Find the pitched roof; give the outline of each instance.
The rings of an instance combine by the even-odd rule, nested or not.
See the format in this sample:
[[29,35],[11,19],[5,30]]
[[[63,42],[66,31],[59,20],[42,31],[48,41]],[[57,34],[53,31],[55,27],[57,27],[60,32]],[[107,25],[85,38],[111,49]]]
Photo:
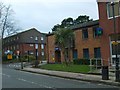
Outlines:
[[92,26],[97,25],[99,25],[99,20],[94,20],[96,21],[91,21],[79,24],[74,25],[69,27],[70,29],[74,30],[83,28]]
[[5,40],[7,38],[16,36],[30,31],[33,30],[34,30],[42,34],[45,34],[46,36],[46,33],[42,33],[35,28],[31,28],[31,29],[26,30],[18,33],[4,38]]
[[[99,25],[99,20],[94,20],[96,21],[91,21],[83,23],[70,26],[68,29],[77,30],[83,28],[89,27],[92,26]],[[48,33],[47,36],[49,36],[54,35],[53,31],[52,33]]]

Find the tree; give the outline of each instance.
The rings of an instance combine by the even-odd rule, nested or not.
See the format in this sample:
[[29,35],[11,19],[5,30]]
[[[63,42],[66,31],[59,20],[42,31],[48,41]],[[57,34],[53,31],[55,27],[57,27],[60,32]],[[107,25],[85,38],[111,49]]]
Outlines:
[[78,15],[78,19],[77,17],[74,21],[74,19],[70,17],[63,20],[62,20],[61,24],[58,24],[53,27],[52,31],[54,32],[55,31],[59,29],[57,28],[68,28],[73,25],[80,24],[86,22],[92,21],[94,19],[90,19],[90,17],[86,15],[80,15],[79,17]]
[[73,20],[74,22],[73,18],[69,17],[70,18],[65,19],[61,22],[61,26],[62,28],[66,28],[72,25],[73,25]]
[[74,38],[74,34],[73,30],[70,30],[66,28],[60,28],[54,32],[55,34],[55,39],[56,45],[60,48],[62,53],[63,53],[66,65],[68,65],[68,63],[70,60],[70,54],[71,46],[73,43]]
[[77,17],[75,21],[74,19],[74,24],[78,24],[91,21],[94,19],[90,19],[89,16],[85,15],[82,16],[81,14],[79,17],[78,15],[78,19]]
[[2,38],[2,40],[5,35],[8,36],[12,34],[17,33],[19,29],[16,27],[15,20],[13,18],[12,13],[13,15],[13,10],[12,10],[10,5],[8,6],[6,6],[2,3],[0,3],[0,27],[2,35],[1,38]]
[[74,22],[73,18],[69,17],[70,18],[64,19],[61,23],[61,24],[54,25],[54,27],[52,29],[53,32],[59,29],[60,28],[67,28],[72,25],[73,25],[73,20]]
[[57,24],[58,25],[54,25],[54,27],[52,29],[53,32],[57,30],[59,28],[61,28],[61,25]]

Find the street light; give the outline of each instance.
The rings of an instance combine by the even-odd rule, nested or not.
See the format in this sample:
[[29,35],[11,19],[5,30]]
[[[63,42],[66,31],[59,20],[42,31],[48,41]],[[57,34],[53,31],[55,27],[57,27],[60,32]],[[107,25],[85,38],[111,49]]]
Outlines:
[[36,35],[35,39],[36,43],[35,45],[36,55],[35,67],[37,67],[39,63],[38,60],[38,37]]
[[38,65],[38,44],[35,44],[36,54],[36,56],[35,67],[39,66]]
[[44,54],[44,46],[43,41],[43,37],[41,37],[41,63],[43,63],[43,59],[45,58],[43,58]]
[[[119,61],[117,53],[117,44],[115,44],[115,53],[116,59],[115,57],[116,61],[116,69],[115,74],[116,78],[116,82],[120,82],[120,77],[119,73],[120,75],[119,70]],[[114,21],[116,21],[115,17],[115,13],[114,10],[115,12],[114,7],[115,3],[113,2],[111,2],[112,10],[113,17],[114,27],[115,40],[115,43],[117,43],[117,37],[116,33],[117,35],[116,30],[116,22]]]

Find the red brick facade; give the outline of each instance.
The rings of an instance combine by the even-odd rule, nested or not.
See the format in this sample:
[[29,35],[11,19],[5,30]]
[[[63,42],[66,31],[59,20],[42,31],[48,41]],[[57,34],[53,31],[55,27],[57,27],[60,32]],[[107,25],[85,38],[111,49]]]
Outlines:
[[89,50],[89,54],[90,58],[94,58],[94,48],[101,47],[100,42],[101,44],[101,37],[92,37],[94,36],[93,33],[93,27],[89,27],[88,30],[88,39],[83,39],[82,36],[82,30],[75,30],[75,49],[79,50],[78,51],[78,58],[83,58],[83,50],[84,48],[88,48]]
[[[25,31],[9,37],[4,38],[3,43],[3,49],[2,47],[3,51],[2,49],[3,53],[3,57],[5,54],[5,52],[9,50],[12,51],[14,56],[15,56],[19,55],[17,53],[18,50],[20,53],[21,58],[23,56],[25,56],[29,54],[30,55],[34,55],[32,56],[36,57],[36,51],[38,55],[38,57],[37,55],[38,60],[46,60],[47,55],[46,52],[47,54],[46,49],[47,51],[46,42],[46,34],[42,33],[41,33],[34,28],[31,29],[26,31]],[[37,51],[36,50],[35,45],[36,47],[36,43],[38,46]],[[45,55],[42,55],[43,54]]]
[[[110,47],[111,41],[110,43],[111,37],[111,35],[114,34],[114,23],[113,18],[110,18],[108,17],[107,4],[106,2],[98,2],[99,16],[99,24],[102,29],[103,27],[103,34],[101,38],[101,55],[104,61],[104,64],[107,65],[109,61],[112,56],[111,55]],[[116,17],[116,22],[115,20],[116,26],[116,33],[119,33],[120,35],[120,16],[118,17]]]
[[[76,29],[74,30],[75,36],[75,41],[73,50],[70,51],[70,59],[72,62],[73,58],[73,51],[76,50],[77,52],[77,58],[80,59],[84,58],[83,55],[83,49],[87,48],[89,51],[89,58],[94,58],[94,48],[101,48],[101,36],[97,37],[99,36],[94,37],[94,32],[93,27],[95,26],[99,27],[99,24],[95,25],[97,24],[94,25],[94,24],[90,26],[86,26],[86,27],[88,30],[88,37],[87,39],[83,39],[82,35],[82,31],[84,30],[81,30],[85,27],[79,28],[81,29]],[[47,41],[48,49],[47,53],[48,51],[48,62],[52,63],[54,62],[58,62],[58,61],[55,55],[56,54],[55,51],[55,38],[54,34],[51,34],[47,36]],[[62,63],[63,61],[64,63],[64,58],[62,53],[60,51],[61,57],[60,59]]]

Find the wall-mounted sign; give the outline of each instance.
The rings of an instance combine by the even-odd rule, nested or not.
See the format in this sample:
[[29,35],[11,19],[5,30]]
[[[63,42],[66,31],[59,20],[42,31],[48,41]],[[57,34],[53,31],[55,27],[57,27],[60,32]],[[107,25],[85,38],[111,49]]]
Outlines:
[[100,36],[103,34],[103,29],[100,27],[96,29],[97,35]]
[[112,43],[113,45],[117,45],[120,44],[116,41],[113,41]]
[[7,59],[12,59],[12,54],[8,54],[7,57]]

